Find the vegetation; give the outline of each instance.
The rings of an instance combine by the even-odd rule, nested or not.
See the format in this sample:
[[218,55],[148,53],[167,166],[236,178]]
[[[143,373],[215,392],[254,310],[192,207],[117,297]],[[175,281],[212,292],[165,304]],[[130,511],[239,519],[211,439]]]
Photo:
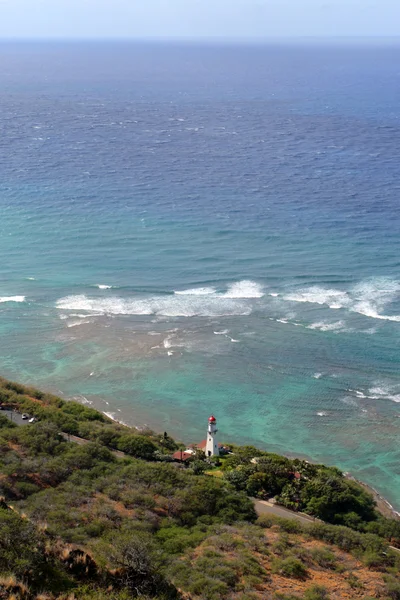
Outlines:
[[265,499],[274,497],[277,502],[289,509],[306,513],[329,523],[346,526],[359,531],[374,533],[390,540],[393,545],[400,547],[400,521],[385,518],[377,512],[373,497],[359,484],[346,478],[342,472],[335,467],[328,467],[324,465],[312,464],[304,460],[288,458],[249,447],[233,447],[233,453],[221,462],[224,478],[232,484],[237,490],[246,492],[249,496]]
[[[354,487],[343,486],[343,476],[336,470],[311,466],[249,448],[237,448],[218,466],[225,476],[213,477],[203,471],[204,459],[199,454],[188,468],[166,460],[178,446],[166,433],[162,437],[150,431],[136,431],[115,423],[92,409],[0,379],[0,400],[3,405],[38,417],[38,422],[18,428],[0,413],[0,498],[0,564],[0,599],[123,600],[136,597],[163,600],[181,598],[196,600],[255,600],[269,598],[312,600],[349,597],[399,598],[399,577],[400,555],[391,550],[385,537],[397,540],[396,526],[377,517],[373,504]],[[350,503],[360,521],[353,519],[350,524],[358,531],[343,525],[315,523],[305,526],[296,521],[265,516],[258,518],[242,475],[257,466],[248,477],[254,491],[257,480],[269,481],[270,488],[281,495],[288,484],[287,469],[295,467],[304,474],[304,482],[291,477],[290,485],[297,485],[303,502],[318,504],[336,523],[343,523],[348,514],[343,507]],[[324,500],[331,470],[333,483],[338,480],[337,497],[329,491],[334,509]],[[91,442],[74,443],[65,433],[79,436]]]

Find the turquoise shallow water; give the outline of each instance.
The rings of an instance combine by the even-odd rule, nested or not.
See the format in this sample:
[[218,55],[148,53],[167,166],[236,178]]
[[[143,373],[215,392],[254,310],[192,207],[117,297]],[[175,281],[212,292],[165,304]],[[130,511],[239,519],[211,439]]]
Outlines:
[[0,74],[3,86],[0,98],[0,335],[0,370],[4,375],[89,402],[121,421],[166,430],[188,442],[202,439],[209,412],[217,414],[222,437],[339,465],[379,489],[400,509],[400,418],[399,335],[400,329],[399,220],[399,48],[190,47],[112,44],[4,45],[0,45]]

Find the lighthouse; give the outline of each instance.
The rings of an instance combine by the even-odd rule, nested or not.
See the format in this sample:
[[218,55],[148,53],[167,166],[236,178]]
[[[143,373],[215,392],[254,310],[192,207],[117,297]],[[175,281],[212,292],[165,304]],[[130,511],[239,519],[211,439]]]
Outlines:
[[219,448],[217,440],[217,432],[218,432],[216,419],[214,416],[210,416],[208,420],[208,427],[207,434],[205,451],[206,457],[219,456]]

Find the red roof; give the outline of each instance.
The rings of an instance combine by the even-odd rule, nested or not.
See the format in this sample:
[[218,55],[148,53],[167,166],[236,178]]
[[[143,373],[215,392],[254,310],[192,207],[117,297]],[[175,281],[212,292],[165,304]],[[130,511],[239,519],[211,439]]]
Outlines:
[[208,421],[211,423],[217,422],[216,421],[216,419],[213,415],[209,417]]
[[172,455],[172,459],[184,461],[187,460],[193,456],[193,454],[191,453],[179,450]]

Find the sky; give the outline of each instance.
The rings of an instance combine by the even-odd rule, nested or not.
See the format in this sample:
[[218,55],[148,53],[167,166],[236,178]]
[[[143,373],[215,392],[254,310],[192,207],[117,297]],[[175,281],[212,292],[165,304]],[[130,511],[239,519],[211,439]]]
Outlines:
[[114,38],[233,39],[256,40],[274,37],[335,36],[366,36],[391,37],[400,35],[400,0],[0,0],[0,38]]

